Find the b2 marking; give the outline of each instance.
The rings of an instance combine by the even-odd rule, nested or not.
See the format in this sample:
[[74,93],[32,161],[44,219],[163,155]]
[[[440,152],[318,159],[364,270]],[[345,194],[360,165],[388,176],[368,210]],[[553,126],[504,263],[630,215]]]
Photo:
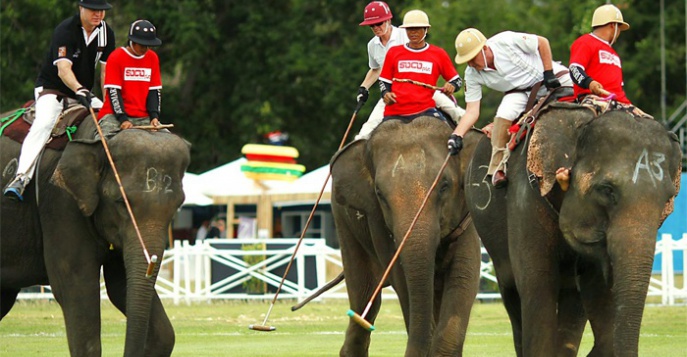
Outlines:
[[174,191],[170,187],[172,183],[172,179],[170,175],[162,174],[154,167],[149,167],[146,172],[146,188],[143,192],[158,192],[171,193]]

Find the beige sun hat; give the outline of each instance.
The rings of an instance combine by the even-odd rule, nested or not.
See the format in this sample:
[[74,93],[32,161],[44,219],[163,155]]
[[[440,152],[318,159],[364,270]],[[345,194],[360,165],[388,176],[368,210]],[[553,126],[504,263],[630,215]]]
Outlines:
[[418,10],[412,10],[404,15],[403,23],[399,28],[427,28],[431,27],[429,22],[428,15],[424,11]]
[[455,46],[457,54],[454,61],[458,64],[462,64],[471,61],[482,49],[486,43],[486,37],[478,30],[471,27],[460,32],[456,38],[455,42]]
[[605,25],[609,23],[620,23],[620,31],[624,31],[629,29],[630,25],[624,21],[623,16],[620,10],[615,6],[611,4],[607,4],[601,6],[596,9],[593,15],[592,22],[592,28]]

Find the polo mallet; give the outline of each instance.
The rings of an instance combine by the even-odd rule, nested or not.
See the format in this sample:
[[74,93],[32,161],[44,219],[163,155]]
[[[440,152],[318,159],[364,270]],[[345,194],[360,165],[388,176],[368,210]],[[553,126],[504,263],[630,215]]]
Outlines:
[[395,253],[390,262],[374,292],[373,293],[362,314],[359,315],[352,310],[348,310],[347,315],[362,327],[369,331],[374,331],[375,327],[365,319],[371,307],[374,300],[378,295],[394,264],[398,258],[405,244],[428,200],[439,180],[452,154],[448,153],[432,185],[425,196],[422,203]]
[[154,269],[158,259],[157,255],[150,256],[145,246],[135,218],[127,197],[117,170],[111,155],[104,135],[99,124],[96,116],[92,107],[89,106],[89,110],[99,135],[109,162],[114,174],[124,201],[126,207],[136,232],[138,238],[143,250],[148,266],[146,272],[146,277],[148,278],[152,277]]
[[393,78],[394,83],[395,82],[406,83],[410,83],[416,85],[426,88],[441,91],[443,92],[443,88],[435,86],[421,82],[409,79],[403,79]]
[[[271,302],[265,317],[261,325],[249,325],[248,328],[252,330],[259,331],[270,332],[276,330],[276,327],[266,325],[270,314],[281,290],[284,282],[308,228],[331,175],[331,170],[327,176],[309,216],[309,217],[302,231],[299,239],[281,280],[276,292]],[[364,103],[359,101],[358,104],[350,120],[346,131],[340,143],[339,150],[343,147],[345,143],[351,128],[359,111]]]

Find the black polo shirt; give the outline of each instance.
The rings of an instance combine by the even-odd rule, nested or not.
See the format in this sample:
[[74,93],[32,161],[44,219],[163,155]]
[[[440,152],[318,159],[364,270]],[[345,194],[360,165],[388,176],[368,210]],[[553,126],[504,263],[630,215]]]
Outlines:
[[[97,61],[106,62],[110,54],[115,48],[115,38],[113,30],[103,22],[93,31],[100,31],[98,37],[94,38],[88,46],[86,44],[79,14],[65,20],[56,27],[53,33],[49,50],[47,52],[36,82],[36,87],[42,86],[46,89],[52,89],[57,90],[71,97],[75,96],[74,92],[66,86],[58,76],[57,60],[65,59],[72,62],[72,70],[80,84],[91,90],[94,84]],[[103,28],[105,28],[106,36],[106,43],[104,47],[98,47],[102,43],[101,39]],[[99,49],[102,53],[98,59]]]

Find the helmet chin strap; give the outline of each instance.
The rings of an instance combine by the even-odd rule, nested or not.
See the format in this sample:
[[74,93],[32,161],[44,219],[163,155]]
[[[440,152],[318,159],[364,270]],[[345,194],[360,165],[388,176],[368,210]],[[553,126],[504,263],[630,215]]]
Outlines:
[[385,35],[391,31],[390,21],[388,19],[385,23],[385,29],[383,33]]
[[618,23],[614,23],[614,33],[612,38],[610,42],[611,47],[615,42],[617,38],[618,34],[618,30],[619,26]]
[[428,28],[424,28],[424,34],[421,40],[419,41],[424,41],[426,37],[428,32]]

